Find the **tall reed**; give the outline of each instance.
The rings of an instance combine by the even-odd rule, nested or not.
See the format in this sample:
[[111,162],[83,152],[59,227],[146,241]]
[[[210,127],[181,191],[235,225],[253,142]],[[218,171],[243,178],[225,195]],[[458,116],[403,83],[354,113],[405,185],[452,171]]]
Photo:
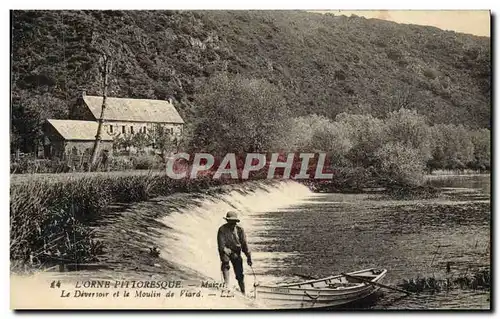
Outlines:
[[172,180],[164,174],[153,173],[141,174],[111,175],[102,174],[56,180],[42,179],[35,176],[12,184],[10,194],[10,257],[14,264],[40,267],[63,263],[80,263],[98,260],[98,256],[104,252],[104,244],[95,240],[89,222],[98,220],[112,203],[127,203],[143,201],[156,196],[168,195],[177,192],[200,192],[212,186],[237,182],[233,180],[215,180],[208,176],[192,179]]

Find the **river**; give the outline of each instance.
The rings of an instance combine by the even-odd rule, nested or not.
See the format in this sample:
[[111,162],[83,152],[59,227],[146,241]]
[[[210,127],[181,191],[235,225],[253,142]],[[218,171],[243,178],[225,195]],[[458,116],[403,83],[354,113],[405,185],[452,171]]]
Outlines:
[[[291,181],[275,185],[269,185],[248,191],[234,191],[214,197],[201,197],[197,201],[171,212],[161,220],[169,227],[162,240],[163,255],[180,265],[197,271],[205,277],[220,280],[221,276],[216,244],[216,229],[224,222],[222,218],[229,209],[238,211],[253,253],[255,277],[249,267],[245,268],[246,284],[250,288],[255,280],[262,283],[282,283],[302,280],[297,274],[318,277],[375,267],[389,269],[384,284],[397,285],[404,279],[433,276],[446,279],[446,264],[451,264],[451,272],[447,275],[458,275],[490,266],[490,175],[448,176],[429,176],[428,183],[441,188],[441,194],[436,198],[421,200],[395,200],[380,194],[362,194],[312,193],[307,187]],[[355,307],[379,309],[490,309],[489,291],[455,289],[451,291],[401,298],[401,294],[385,291],[379,295],[375,302]]]

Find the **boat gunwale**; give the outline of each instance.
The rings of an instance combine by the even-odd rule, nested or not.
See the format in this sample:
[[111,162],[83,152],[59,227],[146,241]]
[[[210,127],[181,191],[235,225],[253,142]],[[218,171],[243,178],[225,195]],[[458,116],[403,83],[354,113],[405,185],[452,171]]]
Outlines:
[[[328,291],[322,290],[314,290],[317,292],[322,292],[325,294],[319,294],[319,297],[330,298],[334,298],[338,297],[343,298],[349,298],[348,296],[354,296],[358,294],[363,293],[373,288],[373,286],[368,284],[367,286],[356,286],[360,290],[352,291],[347,291],[347,289],[340,290],[336,291],[330,291],[330,288]],[[299,293],[293,294],[295,293],[280,292],[262,291],[258,291],[258,295],[269,295],[297,297],[303,297],[304,295],[303,293]],[[265,299],[274,299],[269,296],[266,296]],[[324,293],[328,292],[329,294]]]
[[[327,287],[318,288],[303,288],[295,287],[293,286],[304,285],[320,282],[346,276],[339,274],[339,275],[335,275],[318,279],[315,279],[298,283],[287,284],[275,285],[259,285],[255,287],[258,293],[259,288],[270,288],[268,289],[285,288],[290,289],[296,291],[314,291],[314,292],[322,290],[334,292],[338,292],[346,290],[350,290],[365,286],[371,285],[370,283],[362,282],[357,285],[348,287],[344,287],[340,289],[336,289]],[[370,282],[377,282],[383,278],[387,274],[387,269],[382,269],[381,273],[377,275],[377,276],[370,280]],[[348,273],[345,274],[355,276],[360,273],[376,270],[378,268],[371,268]],[[275,293],[281,293],[276,291]]]

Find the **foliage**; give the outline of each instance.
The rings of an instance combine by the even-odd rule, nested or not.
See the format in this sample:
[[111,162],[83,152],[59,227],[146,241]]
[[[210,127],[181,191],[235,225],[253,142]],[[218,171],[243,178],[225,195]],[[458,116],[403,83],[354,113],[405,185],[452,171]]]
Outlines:
[[333,122],[329,122],[326,126],[316,127],[312,138],[312,146],[314,151],[317,152],[328,150],[333,160],[332,164],[337,165],[341,165],[345,162],[345,158],[352,146],[348,133],[343,123]]
[[25,95],[21,95],[13,91],[12,98],[11,120],[13,128],[11,132],[11,144],[12,150],[21,149],[30,152],[36,151],[35,146],[42,142],[43,130],[43,124],[46,118],[59,118],[67,116],[68,111],[64,106],[66,102],[45,92],[38,95],[31,92]]
[[33,175],[29,178],[12,184],[10,195],[10,237],[11,241],[10,252],[11,259],[32,265],[37,264],[43,264],[47,265],[70,262],[87,262],[97,260],[105,247],[97,243],[87,224],[106,213],[112,203],[127,203],[141,201],[157,196],[168,195],[177,192],[185,192],[200,191],[212,186],[236,182],[232,180],[218,180],[207,177],[203,178],[174,180],[161,173],[133,173],[120,175],[105,173],[83,174],[64,179],[46,179]]
[[469,289],[476,290],[480,289],[489,290],[491,286],[491,279],[490,268],[485,269],[479,269],[469,274],[465,273],[458,276],[449,276],[445,279],[439,279],[434,276],[430,277],[420,277],[409,279],[404,279],[402,283],[397,285],[408,291],[418,293],[424,293],[424,292],[433,294],[444,290],[448,291],[452,289]]
[[283,138],[283,140],[279,142],[285,150],[294,151],[312,152],[313,150],[312,146],[315,129],[329,125],[330,121],[327,117],[310,114],[310,115],[291,118],[288,125],[289,131]]
[[135,156],[131,158],[133,165],[134,169],[159,169],[163,168],[163,165],[160,157],[159,156],[151,155],[146,155],[142,154],[144,155]]
[[387,137],[388,141],[399,142],[408,147],[416,149],[419,151],[419,155],[424,162],[430,159],[431,153],[429,125],[428,126],[426,116],[419,115],[415,110],[411,110],[402,108],[401,109],[390,113],[386,121]]
[[385,124],[383,120],[374,117],[370,115],[364,115],[343,113],[336,116],[336,121],[343,124],[347,131],[347,133],[352,144],[352,148],[347,156],[354,166],[369,167],[375,164],[375,153],[386,139],[386,135]]
[[10,174],[22,174],[45,173],[61,173],[74,171],[70,162],[68,161],[57,159],[50,160],[44,159],[35,159],[27,157],[23,157],[17,161],[11,161],[10,166]]
[[[287,141],[281,143],[290,151],[313,152],[318,151],[329,152],[332,156],[335,169],[345,172],[335,178],[345,179],[346,187],[351,190],[349,172],[357,168],[366,170],[363,178],[354,179],[359,186],[371,184],[374,180],[383,185],[406,186],[421,186],[426,169],[475,169],[486,170],[490,169],[490,131],[486,129],[474,130],[461,125],[429,125],[426,117],[413,110],[402,109],[388,113],[386,118],[378,118],[365,114],[339,114],[334,122],[325,117],[314,115],[292,119]],[[329,188],[340,189],[339,185],[333,184]]]
[[134,144],[135,140],[134,138],[135,134],[120,134],[113,137],[113,145],[114,149],[124,149],[130,152],[130,148],[135,145]]
[[377,172],[382,180],[387,179],[390,184],[405,186],[421,185],[423,182],[423,175],[425,166],[425,162],[421,160],[422,157],[418,149],[413,148],[400,142],[388,142],[381,147],[375,154],[378,160]]
[[174,136],[168,129],[161,125],[157,124],[152,132],[149,133],[148,139],[150,144],[156,149],[160,150],[163,160],[167,159],[166,158],[167,154],[171,153],[177,150],[178,145],[178,141],[177,136]]
[[131,139],[131,146],[132,146],[136,147],[141,153],[144,149],[144,148],[152,144],[150,136],[148,134],[141,131],[134,134]]
[[[81,222],[96,214],[109,204],[111,199],[106,188],[95,185],[91,179],[82,179],[77,184],[53,183],[43,179],[32,182],[25,182],[11,187],[10,217],[11,245],[11,259],[24,261],[32,264],[50,261],[57,263],[62,261],[73,262],[83,262],[95,260],[96,255],[89,255],[87,248],[94,244],[91,239],[90,228],[82,226]],[[100,251],[94,251],[97,255]]]
[[[11,162],[10,169],[12,174],[19,174],[62,173],[81,172],[86,171],[84,166],[76,167],[71,166],[71,162],[55,159],[50,160],[48,159],[45,160],[24,158],[19,161]],[[148,154],[140,154],[132,156],[122,155],[112,156],[109,158],[106,166],[99,166],[98,168],[103,171],[121,171],[137,169],[138,170],[154,170],[163,169],[164,165],[160,156]]]
[[490,130],[486,129],[480,129],[472,132],[471,134],[472,142],[474,146],[474,157],[471,167],[475,169],[486,170],[491,170],[491,139],[491,134]]
[[272,84],[264,80],[248,79],[238,75],[232,76],[221,74],[213,77],[202,87],[201,92],[195,96],[196,104],[204,106],[197,114],[197,124],[193,136],[192,144],[212,153],[241,152],[246,153],[276,151],[280,149],[278,141],[282,139],[288,123],[288,109],[281,92]]
[[345,164],[346,156],[352,146],[347,129],[343,123],[335,122],[323,116],[313,114],[305,116],[291,119],[288,125],[289,133],[284,135],[280,145],[288,151],[307,152],[325,152],[329,153],[330,157],[333,161],[332,164],[337,165]]
[[332,180],[319,180],[321,181],[314,180],[306,182],[313,191],[318,192],[348,192],[352,193],[363,192],[364,188],[375,187],[380,186],[380,181],[376,179],[373,173],[373,170],[369,168],[357,167],[339,167],[334,170],[334,175]]
[[472,132],[462,125],[440,124],[431,128],[433,144],[433,158],[430,164],[432,168],[457,169],[463,169],[470,166],[474,159],[474,145],[471,134]]
[[122,171],[134,169],[134,164],[132,160],[129,156],[111,156],[109,159],[108,166],[108,170],[111,171]]

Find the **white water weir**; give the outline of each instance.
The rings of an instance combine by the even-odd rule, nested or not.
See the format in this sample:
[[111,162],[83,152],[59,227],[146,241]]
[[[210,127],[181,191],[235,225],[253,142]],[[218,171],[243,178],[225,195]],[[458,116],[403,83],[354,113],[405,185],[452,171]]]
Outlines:
[[[217,247],[217,230],[225,222],[223,218],[229,210],[237,211],[241,221],[240,225],[245,229],[250,248],[252,252],[253,268],[258,275],[258,282],[278,282],[280,278],[265,277],[260,275],[268,267],[280,267],[276,263],[283,257],[283,253],[277,252],[270,252],[268,248],[258,244],[259,240],[258,234],[266,231],[270,228],[268,214],[278,211],[284,211],[288,207],[299,204],[314,195],[308,187],[293,181],[283,181],[270,183],[252,182],[236,187],[231,191],[223,194],[215,195],[206,195],[195,200],[189,199],[185,207],[173,210],[165,217],[160,220],[172,229],[167,230],[162,240],[162,256],[179,265],[196,271],[209,279],[221,281],[220,262]],[[246,258],[244,258],[245,280],[248,291],[253,285],[254,279],[251,268],[246,265]],[[231,268],[231,286],[236,284],[234,274]]]

